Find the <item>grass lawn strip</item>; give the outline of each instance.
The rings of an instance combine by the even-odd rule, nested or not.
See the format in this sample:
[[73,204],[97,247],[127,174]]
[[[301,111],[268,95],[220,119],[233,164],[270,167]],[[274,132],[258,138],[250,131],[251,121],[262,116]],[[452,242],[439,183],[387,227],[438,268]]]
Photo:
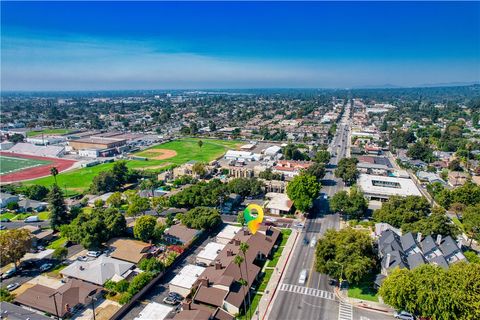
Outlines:
[[263,278],[261,283],[259,287],[258,286],[258,290],[259,292],[263,292],[265,291],[269,281],[274,271],[274,269],[265,269]]
[[[252,300],[252,301],[248,309],[247,310],[247,315],[243,315],[237,317],[237,319],[244,320],[248,320],[252,319],[248,316],[248,314],[252,313],[251,314],[254,319],[255,315],[255,311],[257,308],[261,298],[262,298],[262,294],[258,293],[256,293]],[[241,312],[243,312],[243,308],[242,307]]]
[[51,134],[55,134],[62,135],[71,132],[71,130],[62,128],[58,128],[56,129],[48,129],[31,131],[27,132],[27,137],[32,137],[39,136],[43,134],[47,135]]
[[47,247],[49,249],[54,249],[54,250],[58,248],[63,246],[67,241],[67,238],[63,237],[61,237],[51,242]]

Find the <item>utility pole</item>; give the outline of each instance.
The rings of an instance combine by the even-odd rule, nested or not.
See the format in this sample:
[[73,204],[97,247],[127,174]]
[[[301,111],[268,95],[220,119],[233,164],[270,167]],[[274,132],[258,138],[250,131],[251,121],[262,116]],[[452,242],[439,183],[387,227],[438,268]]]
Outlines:
[[49,297],[53,297],[55,309],[57,319],[60,319],[58,311],[58,309],[56,301],[56,294],[58,294],[58,292],[54,292],[54,293],[49,296]]

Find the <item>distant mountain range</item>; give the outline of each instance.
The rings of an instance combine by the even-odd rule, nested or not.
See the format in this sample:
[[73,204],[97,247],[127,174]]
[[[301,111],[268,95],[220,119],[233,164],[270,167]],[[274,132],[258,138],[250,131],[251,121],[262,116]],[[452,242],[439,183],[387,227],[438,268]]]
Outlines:
[[375,85],[371,85],[357,86],[351,88],[353,89],[387,89],[392,88],[390,89],[403,88],[415,88],[436,87],[447,87],[464,86],[479,85],[480,83],[480,82],[451,82],[447,83],[439,83],[421,84],[413,86],[402,86],[391,84]]

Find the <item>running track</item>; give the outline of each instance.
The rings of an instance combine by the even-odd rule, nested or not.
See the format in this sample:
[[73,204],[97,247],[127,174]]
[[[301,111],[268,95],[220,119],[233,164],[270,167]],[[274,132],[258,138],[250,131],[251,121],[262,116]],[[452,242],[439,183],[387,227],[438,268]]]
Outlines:
[[77,161],[55,158],[34,156],[14,153],[4,152],[0,152],[0,155],[7,156],[29,159],[33,159],[40,160],[50,161],[51,163],[41,166],[27,169],[3,175],[0,176],[0,182],[2,183],[23,181],[24,180],[30,180],[50,175],[50,168],[55,167],[61,172],[67,170]]

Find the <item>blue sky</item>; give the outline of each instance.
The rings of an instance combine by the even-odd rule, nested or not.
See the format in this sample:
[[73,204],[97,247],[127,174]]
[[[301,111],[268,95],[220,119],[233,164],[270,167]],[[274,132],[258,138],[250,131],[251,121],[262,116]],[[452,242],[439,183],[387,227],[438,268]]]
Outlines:
[[1,2],[1,23],[1,78],[3,90],[76,90],[123,89],[315,87],[320,88],[370,86],[390,84],[402,86],[458,82],[480,82],[480,2],[441,3],[347,2],[260,3],[214,2],[205,3],[129,2]]

